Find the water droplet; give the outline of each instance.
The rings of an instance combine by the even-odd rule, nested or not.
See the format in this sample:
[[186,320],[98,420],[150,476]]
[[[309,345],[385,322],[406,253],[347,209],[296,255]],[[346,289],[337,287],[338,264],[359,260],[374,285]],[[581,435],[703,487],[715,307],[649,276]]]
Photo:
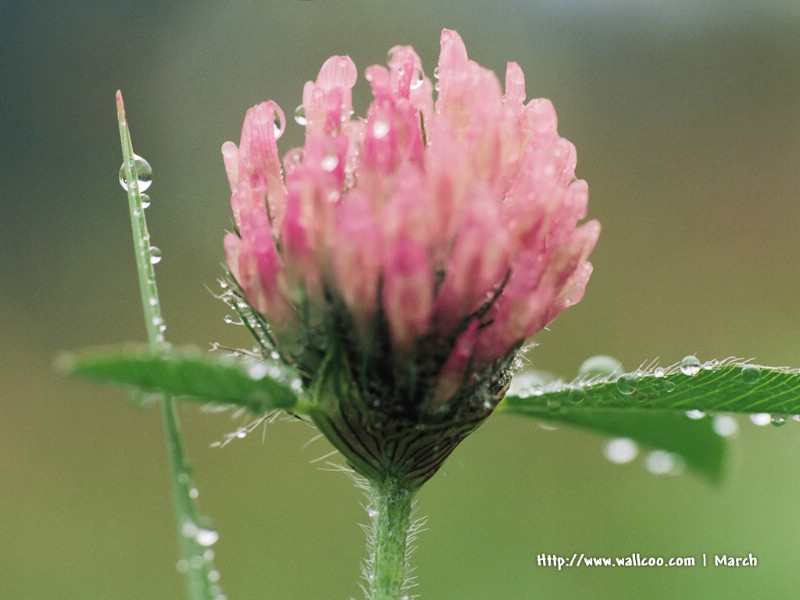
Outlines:
[[199,489],[195,487],[193,487],[189,489],[189,494],[188,492],[189,497],[193,499],[197,499],[199,496]]
[[208,580],[213,583],[215,583],[219,581],[221,577],[220,573],[218,570],[214,569],[208,572]]
[[377,509],[373,508],[370,508],[368,511],[368,516],[373,519],[377,517],[379,513]]
[[617,380],[616,385],[618,391],[625,396],[629,396],[633,394],[637,389],[637,381],[634,375],[628,374],[624,374]]
[[322,159],[321,166],[324,171],[328,172],[332,172],[338,166],[339,162],[338,156],[334,154],[331,154],[326,156]]
[[184,559],[180,559],[182,560],[178,560],[176,564],[176,568],[179,573],[186,573],[190,570],[190,565],[188,561]]
[[[136,172],[136,180],[131,187],[138,187],[140,192],[144,192],[149,188],[152,182],[152,169],[149,163],[143,158],[134,153],[133,160],[132,170]],[[125,171],[125,165],[124,162],[119,171],[119,180],[122,187],[127,191],[129,188],[127,177]]]
[[185,537],[189,538],[194,537],[197,533],[199,529],[197,525],[193,520],[187,520],[182,523],[181,530],[181,534]]
[[142,193],[140,195],[142,206],[145,209],[149,207],[151,203],[151,199],[150,199],[149,195]]
[[772,421],[772,416],[768,413],[758,413],[752,414],[749,417],[752,423],[758,426],[764,426],[769,425]]
[[664,368],[660,367],[659,367],[655,369],[653,375],[657,378],[662,378],[665,376],[666,372]]
[[689,376],[693,376],[700,372],[701,364],[699,360],[696,356],[692,355],[688,355],[681,360],[680,370],[684,374]]
[[158,304],[158,298],[156,297],[150,297],[148,300],[148,304],[151,306],[157,306]]
[[203,528],[199,528],[196,533],[194,537],[196,542],[200,545],[206,547],[214,545],[218,541],[219,537],[219,533],[212,529]]
[[492,404],[489,400],[485,400],[482,405],[485,410],[491,410],[492,408]]
[[548,398],[546,402],[547,408],[552,411],[557,411],[561,409],[561,404],[560,400],[553,398]]
[[586,399],[586,391],[581,387],[574,387],[569,390],[568,396],[569,402],[575,404],[580,405],[584,403]]
[[738,423],[731,415],[716,415],[713,420],[712,426],[715,433],[723,437],[729,437],[734,435],[738,430]]
[[274,137],[277,141],[282,135],[284,127],[284,124],[279,113],[275,110],[273,119],[274,131]]
[[621,373],[623,369],[621,363],[616,359],[610,356],[604,355],[598,355],[587,358],[580,366],[578,372],[579,377],[584,378],[588,378],[596,376],[605,377],[609,377],[616,374]]
[[389,124],[385,121],[379,120],[372,123],[372,128],[373,134],[375,139],[381,139],[387,135],[389,131]]
[[740,376],[743,381],[748,384],[754,384],[759,380],[760,376],[760,368],[755,365],[747,365],[742,368]]
[[698,420],[703,418],[706,416],[705,412],[698,410],[690,410],[685,413],[688,418],[694,420]]
[[263,379],[268,373],[269,367],[266,363],[262,362],[258,362],[251,364],[248,368],[248,375],[252,380],[257,381]]
[[625,464],[631,462],[638,456],[639,448],[636,442],[628,438],[618,438],[610,440],[604,447],[603,454],[610,462],[617,464]]
[[162,252],[158,247],[154,246],[150,246],[150,262],[154,265],[159,263],[162,259]]
[[782,426],[786,424],[788,419],[787,420],[787,415],[783,414],[772,414],[770,420],[771,424],[774,426]]
[[421,71],[417,70],[410,84],[410,89],[413,90],[419,89],[423,85],[424,79],[423,75]]
[[648,454],[645,461],[646,468],[651,473],[657,475],[678,475],[683,471],[684,465],[683,459],[679,456],[663,450],[656,450]]
[[247,436],[247,432],[246,428],[242,427],[241,427],[236,430],[235,434],[234,434],[236,438],[243,439]]
[[302,382],[300,378],[294,378],[290,383],[290,387],[293,391],[297,392],[301,391],[303,386]]
[[234,322],[234,318],[230,315],[225,315],[223,321],[228,324],[232,324]]
[[702,364],[702,368],[705,370],[712,370],[718,366],[719,366],[719,361],[714,359],[712,360],[706,361]]
[[307,125],[307,118],[306,118],[304,106],[301,104],[296,107],[294,114],[294,119],[297,124],[303,126]]
[[669,393],[673,392],[676,388],[676,386],[675,382],[671,381],[665,381],[664,384],[663,388],[665,392]]
[[439,78],[439,68],[438,66],[434,68],[433,74],[434,78],[438,80]]

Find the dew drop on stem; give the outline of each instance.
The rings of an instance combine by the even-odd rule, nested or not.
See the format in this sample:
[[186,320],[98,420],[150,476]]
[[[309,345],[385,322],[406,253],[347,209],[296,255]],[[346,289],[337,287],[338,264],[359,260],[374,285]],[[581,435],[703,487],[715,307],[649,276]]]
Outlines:
[[[146,191],[150,186],[152,182],[152,169],[148,161],[134,153],[133,160],[132,170],[136,172],[136,181],[132,187],[138,187],[140,192]],[[125,164],[123,163],[119,172],[119,180],[122,187],[127,191],[129,188],[129,184],[126,173]]]

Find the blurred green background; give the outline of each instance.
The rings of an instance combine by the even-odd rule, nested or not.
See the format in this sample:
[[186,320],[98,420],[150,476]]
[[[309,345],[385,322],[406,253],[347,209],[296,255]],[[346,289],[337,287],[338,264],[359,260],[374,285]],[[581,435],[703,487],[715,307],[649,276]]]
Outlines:
[[[611,353],[630,369],[657,357],[666,365],[694,352],[703,360],[734,355],[766,364],[800,366],[800,186],[800,5],[794,0],[772,2],[657,0],[398,2],[263,0],[259,2],[0,2],[0,377],[3,401],[0,427],[0,597],[12,599],[176,599],[182,597],[159,410],[133,408],[122,392],[62,378],[50,365],[59,351],[144,339],[125,197],[117,181],[120,154],[113,97],[123,89],[135,147],[155,168],[148,218],[153,239],[165,256],[157,270],[169,337],[174,343],[250,345],[242,329],[224,324],[225,307],[208,292],[221,272],[223,230],[230,224],[227,184],[218,147],[227,139],[237,140],[246,108],[272,97],[291,115],[303,88],[328,55],[348,53],[362,70],[396,44],[414,44],[431,74],[442,26],[459,30],[473,59],[502,73],[506,60],[517,60],[526,72],[529,97],[550,97],[559,111],[561,132],[578,146],[578,174],[591,184],[590,214],[604,226],[586,298],[538,337],[534,366],[570,377],[589,354]],[[760,428],[741,418],[725,483],[717,489],[691,475],[656,477],[641,465],[614,466],[602,457],[603,439],[574,430],[545,431],[532,422],[497,417],[466,441],[421,494],[419,514],[429,517],[414,557],[421,595],[427,599],[632,598],[793,598],[800,583],[800,424]],[[217,563],[229,598],[326,599],[361,597],[356,583],[363,551],[361,495],[344,475],[319,470],[312,460],[330,451],[324,440],[304,446],[314,433],[304,425],[278,422],[220,450],[208,447],[243,422],[183,406],[182,417],[204,511],[218,526]],[[692,556],[753,552],[760,563],[753,569],[547,569],[535,566],[537,553]],[[301,143],[301,128],[290,121],[282,151]],[[362,77],[355,105],[363,111],[369,96]]]

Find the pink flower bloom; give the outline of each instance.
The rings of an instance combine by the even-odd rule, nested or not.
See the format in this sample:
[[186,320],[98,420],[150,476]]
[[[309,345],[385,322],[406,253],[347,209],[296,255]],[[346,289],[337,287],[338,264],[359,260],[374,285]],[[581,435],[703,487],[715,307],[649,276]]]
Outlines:
[[[303,91],[304,147],[288,151],[280,168],[277,140],[284,131],[284,114],[276,104],[267,101],[247,111],[239,147],[228,141],[223,149],[237,231],[224,238],[228,267],[250,306],[270,324],[272,339],[286,361],[295,365],[312,387],[322,367],[335,354],[353,397],[339,398],[313,418],[358,469],[385,474],[398,466],[398,456],[386,457],[380,447],[357,449],[341,439],[342,424],[372,427],[390,418],[394,431],[458,422],[460,433],[452,436],[450,450],[493,409],[510,377],[510,365],[521,344],[582,298],[592,267],[587,261],[601,230],[596,220],[584,224],[589,188],[575,177],[576,153],[572,143],[558,136],[555,109],[547,99],[526,100],[524,74],[517,63],[507,63],[504,94],[496,75],[470,60],[459,34],[444,29],[435,87],[412,47],[393,47],[388,67],[373,65],[365,71],[374,98],[364,120],[352,117],[352,91],[358,74],[350,58],[336,55],[325,62],[315,82],[307,82]],[[410,465],[420,481],[429,477],[442,461]]]

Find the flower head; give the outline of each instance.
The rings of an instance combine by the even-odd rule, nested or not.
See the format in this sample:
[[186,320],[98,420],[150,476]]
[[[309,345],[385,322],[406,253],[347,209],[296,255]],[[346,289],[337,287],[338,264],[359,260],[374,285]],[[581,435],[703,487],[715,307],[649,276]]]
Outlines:
[[269,323],[268,341],[273,351],[300,372],[312,407],[310,416],[358,472],[373,480],[398,477],[418,486],[433,474],[454,447],[491,412],[509,384],[513,360],[522,343],[582,298],[592,268],[587,260],[601,229],[596,221],[578,224],[586,215],[588,187],[575,177],[576,155],[573,144],[558,135],[555,110],[548,99],[526,100],[524,75],[517,63],[507,63],[504,93],[494,73],[471,61],[457,32],[443,30],[435,87],[411,46],[392,48],[388,67],[373,65],[365,73],[374,97],[365,119],[353,118],[351,93],[358,71],[348,56],[333,56],[324,63],[316,80],[305,85],[300,113],[305,125],[305,146],[287,151],[281,167],[277,142],[285,127],[285,115],[273,101],[262,103],[247,111],[239,147],[228,141],[223,147],[236,230],[224,238],[228,269],[255,315]]

